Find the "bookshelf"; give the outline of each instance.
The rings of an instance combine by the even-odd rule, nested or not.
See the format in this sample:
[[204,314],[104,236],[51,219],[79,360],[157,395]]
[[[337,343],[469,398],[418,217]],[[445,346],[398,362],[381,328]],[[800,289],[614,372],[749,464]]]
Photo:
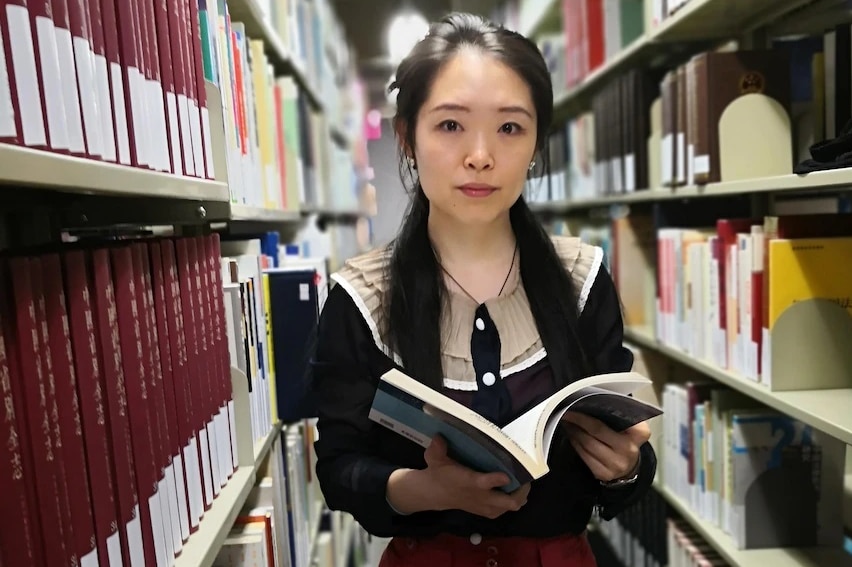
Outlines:
[[852,389],[804,390],[785,392],[771,392],[764,386],[738,374],[715,366],[657,341],[654,337],[650,329],[636,329],[626,328],[624,338],[638,346],[649,348],[667,356],[749,396],[768,406],[802,421],[839,439],[848,444],[852,444],[852,416],[848,410],[852,405]]
[[771,392],[766,387],[736,373],[718,367],[661,343],[655,339],[650,329],[641,329],[627,328],[624,333],[627,341],[641,347],[648,348],[704,374],[766,405],[803,422],[836,438],[847,444],[852,444],[852,417],[849,413],[848,409],[852,403],[852,389],[804,390],[785,392]]
[[[852,22],[848,6],[828,0],[643,0],[586,0],[552,1],[520,0],[507,13],[521,31],[535,34],[554,78],[554,116],[548,149],[551,169],[528,184],[528,203],[556,233],[574,235],[603,248],[624,302],[624,338],[655,383],[654,394],[666,396],[675,416],[657,431],[655,445],[667,457],[684,453],[670,427],[678,426],[705,449],[705,433],[718,439],[716,423],[702,426],[701,415],[730,403],[781,414],[810,427],[828,454],[820,510],[835,515],[837,502],[843,498],[844,527],[852,526],[849,479],[852,463],[847,456],[845,492],[835,493],[844,463],[836,457],[852,445],[852,383],[842,354],[819,350],[832,344],[829,317],[818,318],[812,333],[800,325],[801,340],[771,342],[781,328],[767,313],[788,317],[832,297],[849,313],[846,288],[831,294],[820,286],[849,279],[828,275],[838,261],[806,264],[802,245],[789,261],[778,252],[798,238],[826,239],[812,246],[831,251],[852,233],[845,218],[801,219],[803,229],[790,228],[807,214],[838,215],[852,211],[852,169],[814,152],[819,142],[840,137],[848,112],[848,75],[835,70],[848,68],[848,27]],[[678,495],[699,484],[673,460],[662,458],[653,497],[667,502],[657,520],[680,515],[697,532],[695,545],[722,557],[733,567],[852,565],[852,555],[840,547],[788,548],[795,540],[778,536],[772,549],[739,550],[737,540],[758,541],[756,536],[718,527],[702,507]],[[626,548],[644,547],[643,555],[677,548],[679,540],[661,541],[644,529],[650,508],[623,517],[624,531],[613,530]],[[726,71],[733,84],[752,72],[767,81],[751,92],[740,82],[736,95],[722,95]],[[563,24],[563,10],[585,10],[579,30]],[[700,386],[682,385],[683,379],[705,382],[716,398],[703,407]],[[719,329],[727,338],[727,356],[719,354]],[[847,326],[836,330],[837,344],[847,344]],[[819,380],[827,375],[833,363],[839,369],[837,381]],[[793,174],[809,159],[810,169],[822,169],[805,175]],[[760,504],[753,500],[748,516],[756,522]],[[732,156],[742,156],[748,163],[738,170]],[[742,443],[760,443],[750,429]],[[587,16],[601,8],[603,23]],[[702,455],[691,443],[687,459]],[[674,6],[674,13],[661,18],[663,6]],[[783,94],[766,95],[770,82]],[[789,291],[796,310],[783,303]],[[809,287],[795,285],[795,278],[806,278]],[[633,27],[624,28],[625,14],[632,18]],[[755,475],[760,473],[760,457],[755,455]],[[740,56],[711,54],[754,51]],[[717,479],[706,490],[718,493]],[[769,246],[767,240],[793,240]],[[745,472],[738,482],[752,482]],[[824,111],[835,104],[839,114]]]
[[160,197],[174,199],[219,201],[227,202],[229,198],[227,184],[219,182],[181,176],[77,157],[0,143],[0,192],[7,188],[17,191],[28,188],[48,189],[108,196],[133,197]]
[[293,76],[318,110],[323,110],[324,106],[323,101],[316,86],[310,80],[303,66],[294,59],[293,55],[281,39],[266,16],[265,17],[257,0],[230,0],[228,4],[233,20],[244,22],[248,36],[264,40],[266,51],[274,66],[277,74],[285,74]]
[[[709,40],[722,40],[735,38],[751,31],[768,22],[776,21],[811,3],[813,0],[752,0],[745,2],[734,0],[690,0],[676,12],[654,27],[649,26],[647,17],[645,33],[594,70],[578,85],[564,92],[557,90],[554,102],[554,115],[557,122],[570,118],[588,105],[590,97],[604,86],[611,77],[630,67],[649,65],[660,67],[682,58],[692,51],[703,48]],[[554,0],[528,0],[521,3],[521,33],[536,37],[547,31],[560,30],[562,26],[561,2]],[[530,5],[525,14],[524,5]]]
[[297,222],[301,219],[298,211],[291,211],[249,206],[236,204],[231,204],[230,209],[230,216],[228,220],[237,221],[266,222]]
[[719,198],[759,194],[780,194],[784,193],[810,195],[821,193],[852,190],[852,175],[846,168],[813,172],[803,176],[794,174],[681,187],[673,189],[669,188],[654,189],[609,195],[586,199],[569,199],[530,203],[530,207],[539,212],[558,213],[587,210],[600,207],[704,198]]
[[213,565],[219,549],[226,538],[240,510],[246,501],[254,484],[258,467],[268,454],[274,441],[281,431],[280,422],[269,433],[264,440],[257,443],[255,447],[255,463],[251,465],[244,465],[239,468],[205,514],[196,533],[192,534],[184,546],[180,555],[175,558],[175,567],[209,567]]
[[699,518],[691,508],[684,503],[660,482],[655,480],[654,487],[675,510],[686,520],[730,563],[731,567],[749,567],[757,565],[769,565],[776,567],[852,567],[852,557],[842,549],[824,548],[778,548],[755,550],[738,550],[729,536],[717,527]]
[[[78,372],[88,353],[76,352],[77,344],[88,343],[85,323],[96,340],[98,367],[85,382],[93,389],[101,384],[97,375],[115,377],[119,371],[135,367],[141,378],[128,380],[128,392],[157,392],[167,404],[135,405],[134,416],[149,413],[151,463],[142,448],[149,438],[126,423],[127,443],[118,442],[119,419],[101,398],[85,407],[88,420],[98,409],[112,416],[114,427],[103,426],[104,451],[85,451],[80,464],[104,460],[102,469],[110,472],[110,488],[95,475],[95,465],[75,476],[51,470],[58,491],[60,484],[103,504],[110,492],[110,502],[82,521],[76,521],[86,506],[56,512],[55,525],[69,525],[65,533],[41,533],[47,523],[26,525],[27,540],[2,541],[2,563],[30,564],[29,559],[16,560],[45,541],[64,541],[61,562],[57,552],[43,563],[86,563],[93,549],[70,545],[73,537],[91,530],[93,537],[77,538],[97,546],[101,565],[117,559],[152,564],[154,556],[176,567],[211,567],[261,479],[287,480],[288,474],[277,468],[275,477],[267,470],[281,453],[282,423],[277,423],[264,435],[274,417],[270,406],[237,394],[222,381],[228,366],[228,332],[240,326],[224,304],[216,304],[224,289],[216,289],[217,262],[223,260],[204,244],[220,232],[233,241],[243,234],[256,240],[260,234],[270,243],[279,243],[270,233],[278,232],[281,244],[292,243],[294,233],[304,230],[308,219],[302,210],[312,190],[327,205],[321,213],[328,225],[342,219],[341,233],[365,213],[347,205],[359,203],[354,171],[368,167],[357,128],[347,128],[349,122],[359,125],[360,107],[347,97],[360,79],[345,56],[337,59],[339,67],[300,61],[276,30],[285,29],[283,13],[273,17],[269,9],[281,3],[264,0],[227,0],[231,25],[244,26],[239,117],[262,127],[253,130],[244,123],[236,130],[233,92],[220,91],[216,81],[224,78],[215,52],[237,46],[218,32],[226,28],[224,15],[202,11],[218,4],[193,0],[145,5],[153,10],[134,13],[137,28],[115,14],[116,22],[99,24],[91,7],[127,9],[124,2],[82,0],[71,8],[86,30],[117,31],[125,43],[104,45],[103,37],[76,37],[89,31],[69,30],[75,52],[85,45],[109,64],[95,86],[82,83],[58,93],[41,84],[43,70],[34,68],[42,106],[52,96],[53,108],[75,113],[69,91],[84,100],[90,92],[100,109],[94,129],[108,141],[111,133],[116,139],[114,152],[127,154],[104,159],[88,136],[83,150],[73,148],[73,156],[48,126],[63,127],[64,117],[44,126],[50,137],[27,137],[33,122],[19,120],[10,134],[9,117],[32,121],[33,114],[23,113],[17,88],[12,89],[14,99],[9,99],[8,85],[0,85],[0,116],[0,248],[8,258],[31,254],[33,266],[47,266],[41,245],[52,249],[60,259],[51,285],[54,298],[62,291],[68,299],[67,315],[77,332],[69,336],[76,346],[70,364]],[[108,318],[106,289],[120,278],[126,295],[117,304],[143,313],[140,364],[108,354],[119,349],[103,337],[127,339],[127,330]],[[315,45],[324,55],[329,43],[346,55],[346,38],[337,32],[339,25],[325,0],[302,0],[322,31],[312,44],[300,48],[313,54]],[[10,34],[6,18],[0,18],[0,50],[11,69],[0,81],[21,80],[20,60],[8,58],[9,42],[17,42],[14,49],[33,48],[20,42],[29,35]],[[283,171],[269,170],[286,159],[294,172],[309,160],[297,148],[311,144],[311,156],[330,154],[310,166],[337,173],[329,178],[297,175],[283,179]],[[318,501],[312,511],[310,533],[312,550],[322,529],[324,504]],[[112,94],[143,85],[164,90],[148,97]],[[96,243],[110,240],[126,262],[120,271],[112,256]],[[350,191],[345,201],[327,193],[326,186],[341,180]],[[71,54],[70,76],[86,74],[78,68],[89,51]],[[143,494],[142,483],[150,500],[139,503],[146,511],[133,514],[130,495]],[[16,364],[9,372],[24,384],[33,375]],[[270,129],[268,117],[285,106],[291,112]],[[29,488],[36,471],[27,463],[19,484]],[[126,478],[113,473],[113,460],[127,458]],[[72,272],[64,262],[77,251],[74,288],[67,281]],[[58,33],[62,22],[48,14],[39,18]],[[82,310],[90,295],[102,318]],[[8,338],[8,313],[3,305],[1,338]],[[28,433],[21,450],[28,455],[37,445]],[[232,464],[228,450],[236,450],[239,466],[228,479]],[[23,431],[22,426],[7,419],[4,433]],[[241,136],[238,160],[229,151],[237,134]],[[16,507],[35,518],[32,504],[16,502]],[[182,372],[170,373],[183,347]],[[156,487],[129,478],[151,475]],[[338,567],[347,564],[347,549],[336,556]],[[208,506],[192,534],[186,530],[197,520],[206,502]],[[23,4],[24,22],[38,16]],[[123,396],[123,385],[110,391],[116,400]],[[79,377],[76,385],[65,383],[66,388],[83,391]],[[66,56],[63,52],[49,53],[41,46],[42,56]],[[94,440],[99,431],[92,427],[84,433]],[[310,124],[297,126],[300,117],[309,115]],[[267,195],[259,195],[258,185],[271,187]],[[355,522],[348,525],[347,538],[351,543]],[[14,391],[16,405],[23,398],[22,389]],[[224,287],[231,290],[244,282],[229,282]],[[180,454],[184,468],[172,467]],[[109,363],[118,367],[112,374],[104,368]],[[70,316],[72,306],[80,311],[76,319]],[[237,85],[226,76],[222,85]],[[93,283],[96,269],[102,286]],[[4,291],[8,274],[3,263]],[[251,145],[265,136],[266,144]],[[185,407],[175,400],[185,395]],[[264,158],[271,146],[276,154]],[[275,510],[287,513],[276,501]],[[269,262],[278,261],[273,250]],[[161,50],[158,59],[153,44]]]

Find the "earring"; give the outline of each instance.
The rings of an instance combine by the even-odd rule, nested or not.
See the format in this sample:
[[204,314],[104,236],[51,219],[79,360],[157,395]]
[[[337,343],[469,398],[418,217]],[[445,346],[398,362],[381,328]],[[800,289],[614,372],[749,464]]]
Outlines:
[[408,157],[407,159],[408,161],[409,167],[414,170],[418,169],[417,168],[416,162],[414,158],[412,157]]
[[529,171],[532,171],[535,166],[536,163],[533,159],[530,164],[528,168]]

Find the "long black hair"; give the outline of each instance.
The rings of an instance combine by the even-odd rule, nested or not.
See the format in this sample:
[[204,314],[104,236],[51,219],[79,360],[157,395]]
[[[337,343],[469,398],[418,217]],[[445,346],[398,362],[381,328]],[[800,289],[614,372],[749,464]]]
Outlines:
[[[462,47],[472,46],[499,59],[521,76],[530,88],[537,115],[536,150],[542,157],[553,112],[553,99],[551,78],[543,58],[535,44],[526,38],[475,15],[455,13],[432,25],[429,32],[400,64],[389,90],[397,90],[394,128],[400,139],[400,176],[413,195],[399,233],[392,244],[392,254],[388,266],[389,296],[384,306],[384,332],[390,345],[402,359],[407,372],[432,388],[440,389],[443,377],[441,358],[441,316],[447,292],[427,230],[429,202],[407,159],[414,151],[417,116],[441,67]],[[564,268],[547,233],[521,196],[509,211],[520,254],[520,274],[541,339],[547,352],[557,386],[587,375],[587,365],[577,330],[578,323],[577,296],[570,277]]]

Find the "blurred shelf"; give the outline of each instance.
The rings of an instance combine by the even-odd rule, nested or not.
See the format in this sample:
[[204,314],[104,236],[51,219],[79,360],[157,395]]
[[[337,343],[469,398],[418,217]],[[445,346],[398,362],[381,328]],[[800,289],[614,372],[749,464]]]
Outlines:
[[235,204],[231,204],[231,212],[229,220],[235,221],[274,222],[298,222],[301,218],[300,211],[280,210],[272,209]]
[[174,567],[211,567],[238,514],[248,497],[255,479],[255,468],[251,466],[241,466],[235,473],[214,501],[210,510],[206,511],[196,532],[192,534],[184,545],[181,553],[175,560]]
[[233,525],[235,520],[246,501],[254,484],[257,469],[260,463],[267,455],[275,439],[279,434],[282,426],[279,422],[266,437],[255,445],[255,463],[251,465],[241,465],[213,502],[211,509],[205,512],[198,529],[186,542],[180,555],[176,557],[174,567],[212,567],[218,553]]
[[331,136],[334,141],[343,148],[347,148],[351,145],[351,141],[349,133],[342,127],[338,125],[332,125],[330,129]]
[[760,565],[775,567],[852,567],[852,557],[841,548],[780,548],[749,550],[739,550],[729,535],[713,524],[702,520],[682,501],[659,481],[655,481],[654,487],[683,518],[689,522],[732,567],[752,567]]
[[774,193],[791,192],[814,193],[847,189],[852,189],[852,168],[839,169],[813,172],[806,175],[791,174],[772,177],[717,183],[699,186],[692,186],[669,189],[640,190],[635,192],[598,197],[593,199],[571,200],[563,200],[529,204],[532,209],[542,212],[563,212],[615,205],[648,202],[655,202],[699,198],[726,197],[759,193]]
[[316,108],[320,110],[324,108],[323,102],[316,88],[312,83],[308,75],[299,62],[295,60],[292,53],[283,42],[269,20],[264,15],[256,0],[228,0],[228,6],[232,22],[242,22],[245,26],[247,35],[253,39],[263,39],[267,55],[277,74],[283,74],[292,75],[306,93]]
[[229,192],[226,184],[214,181],[205,180],[65,155],[13,145],[0,144],[0,193],[4,186],[18,192],[27,188],[47,189],[82,194],[122,197],[150,197],[205,201],[228,202]]
[[848,444],[852,444],[852,389],[807,390],[774,392],[762,385],[743,376],[691,356],[680,350],[663,344],[656,339],[651,328],[625,328],[625,340],[639,346],[651,349],[698,371],[778,411],[793,417]]
[[340,208],[342,209],[327,207],[314,207],[305,205],[301,211],[304,216],[316,215],[323,218],[338,219],[358,219],[370,216],[364,211],[358,208]]
[[271,449],[272,445],[281,432],[282,427],[282,423],[278,422],[273,427],[266,437],[256,443],[254,448],[255,462],[256,466],[259,466]]
[[[579,85],[573,87],[567,92],[556,96],[554,102],[554,122],[559,123],[576,115],[588,106],[591,99],[612,77],[629,68],[642,67],[667,67],[687,59],[690,55],[706,49],[714,42],[737,38],[764,25],[782,18],[807,5],[817,3],[813,0],[690,0],[675,13],[637,39],[588,75]],[[557,9],[550,6],[542,14],[551,14],[549,19],[545,17],[529,30],[538,33],[543,23],[560,17],[552,11]],[[552,4],[561,4],[553,0]]]
[[527,5],[526,9],[522,8],[521,21],[518,31],[523,35],[534,39],[545,33],[549,33],[561,30],[562,10],[562,2],[555,0],[525,0],[521,3]]

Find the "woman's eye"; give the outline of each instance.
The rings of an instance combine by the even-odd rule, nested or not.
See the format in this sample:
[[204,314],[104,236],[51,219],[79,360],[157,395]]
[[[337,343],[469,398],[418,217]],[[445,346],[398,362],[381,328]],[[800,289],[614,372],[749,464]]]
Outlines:
[[445,120],[438,126],[442,129],[450,132],[454,132],[458,130],[460,126],[456,121],[452,120]]
[[501,126],[501,132],[508,134],[515,134],[521,132],[522,130],[521,126],[516,123],[507,123]]

